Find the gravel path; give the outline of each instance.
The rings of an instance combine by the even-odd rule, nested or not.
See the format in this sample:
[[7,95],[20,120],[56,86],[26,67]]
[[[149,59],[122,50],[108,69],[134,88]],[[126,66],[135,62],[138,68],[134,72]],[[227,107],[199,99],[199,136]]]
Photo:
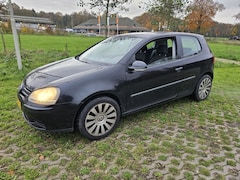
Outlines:
[[229,59],[217,58],[216,57],[216,61],[226,63],[230,63],[240,65],[240,61],[228,60]]

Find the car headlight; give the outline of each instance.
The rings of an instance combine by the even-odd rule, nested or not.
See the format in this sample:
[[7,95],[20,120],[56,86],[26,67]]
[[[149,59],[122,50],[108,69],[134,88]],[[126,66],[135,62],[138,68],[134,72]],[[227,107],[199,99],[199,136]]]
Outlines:
[[60,93],[60,89],[55,87],[46,87],[48,88],[38,89],[36,90],[31,93],[28,99],[31,102],[36,104],[45,105],[52,105],[56,103],[59,97]]

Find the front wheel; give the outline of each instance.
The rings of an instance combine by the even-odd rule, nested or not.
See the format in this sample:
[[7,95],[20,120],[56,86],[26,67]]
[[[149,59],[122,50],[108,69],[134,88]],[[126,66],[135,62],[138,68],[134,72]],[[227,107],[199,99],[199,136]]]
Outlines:
[[103,138],[109,135],[116,127],[120,119],[120,110],[119,106],[117,102],[111,98],[107,97],[101,97],[94,99],[87,103],[83,109],[79,114],[77,121],[78,128],[81,134],[87,138],[91,140],[95,140]]
[[203,75],[205,76],[202,76],[200,80],[198,82],[195,89],[193,94],[193,98],[197,100],[197,101],[201,101],[207,99],[207,98],[209,95],[211,90],[212,84],[212,77],[208,75]]

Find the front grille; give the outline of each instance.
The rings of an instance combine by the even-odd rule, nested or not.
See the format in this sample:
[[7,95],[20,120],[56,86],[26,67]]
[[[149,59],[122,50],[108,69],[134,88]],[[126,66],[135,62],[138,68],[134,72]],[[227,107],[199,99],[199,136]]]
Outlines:
[[23,101],[25,101],[27,97],[31,94],[32,91],[24,85],[22,85],[19,91],[19,95]]

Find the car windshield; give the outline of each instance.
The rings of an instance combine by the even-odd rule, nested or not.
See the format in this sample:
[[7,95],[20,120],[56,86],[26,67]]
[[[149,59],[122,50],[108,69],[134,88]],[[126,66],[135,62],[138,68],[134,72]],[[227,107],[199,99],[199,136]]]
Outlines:
[[100,63],[115,64],[119,62],[134,46],[142,40],[142,38],[129,36],[116,36],[107,39],[94,46],[79,56],[79,60],[82,61],[90,63]]

